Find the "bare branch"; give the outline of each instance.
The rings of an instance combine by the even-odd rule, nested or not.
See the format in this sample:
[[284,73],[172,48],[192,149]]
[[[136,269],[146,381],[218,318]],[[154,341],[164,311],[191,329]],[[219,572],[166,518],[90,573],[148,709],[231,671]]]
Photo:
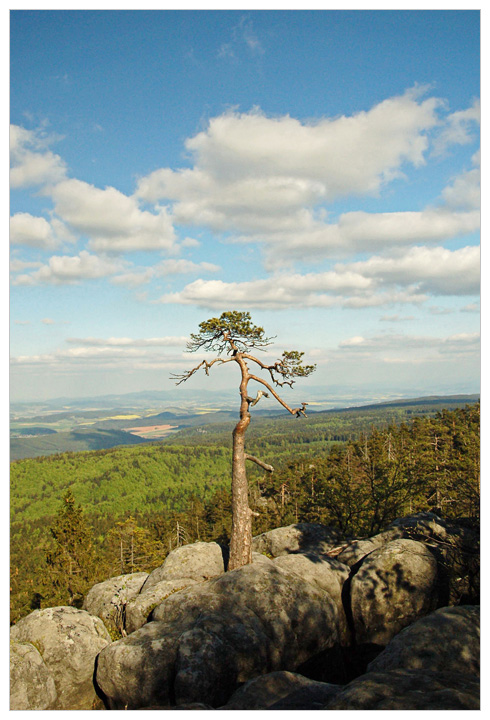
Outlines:
[[204,360],[195,367],[189,371],[185,373],[179,374],[171,374],[172,379],[177,379],[176,386],[186,381],[194,374],[199,370],[204,367],[205,374],[209,376],[209,371],[212,366],[216,363],[224,364],[235,360],[235,358],[233,357],[227,359],[219,358],[219,357],[209,362],[206,360]]
[[304,401],[301,408],[297,408],[291,409],[287,404],[278,394],[271,385],[261,378],[254,375],[250,374],[248,379],[254,380],[260,383],[266,387],[272,394],[279,403],[289,412],[299,418],[301,414],[306,417],[305,406],[308,404]]
[[249,460],[253,462],[268,472],[274,472],[274,467],[271,465],[265,463],[256,457],[248,454],[245,454],[245,460]]
[[247,403],[248,401],[250,407],[252,407],[256,405],[262,397],[264,397],[268,398],[269,396],[265,391],[259,390],[256,397],[254,398],[247,396]]

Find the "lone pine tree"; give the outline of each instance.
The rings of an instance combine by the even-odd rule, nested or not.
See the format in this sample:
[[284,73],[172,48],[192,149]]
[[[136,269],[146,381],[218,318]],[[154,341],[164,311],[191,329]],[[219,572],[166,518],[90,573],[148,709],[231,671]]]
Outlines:
[[[251,420],[250,408],[256,405],[262,397],[272,396],[292,415],[297,417],[306,416],[305,410],[307,403],[303,402],[300,407],[292,408],[280,397],[274,387],[292,386],[296,378],[309,376],[315,369],[316,365],[304,365],[302,361],[304,353],[296,351],[285,351],[279,360],[271,364],[264,363],[250,352],[270,346],[272,338],[266,337],[264,329],[253,324],[249,312],[223,312],[219,318],[212,318],[199,324],[199,333],[192,334],[186,349],[190,352],[205,351],[215,352],[218,356],[209,362],[204,360],[187,372],[174,376],[179,384],[186,381],[199,370],[203,369],[207,376],[213,365],[235,362],[239,366],[241,377],[239,389],[240,397],[240,418],[233,431],[232,476],[232,525],[228,569],[232,570],[250,563],[252,559],[252,518],[255,513],[249,508],[246,460],[252,461],[267,471],[272,472],[274,467],[245,452],[245,434]],[[260,371],[268,373],[269,382],[251,372],[248,363],[256,364]],[[251,380],[266,388],[257,390],[255,397],[249,395],[248,385]]]

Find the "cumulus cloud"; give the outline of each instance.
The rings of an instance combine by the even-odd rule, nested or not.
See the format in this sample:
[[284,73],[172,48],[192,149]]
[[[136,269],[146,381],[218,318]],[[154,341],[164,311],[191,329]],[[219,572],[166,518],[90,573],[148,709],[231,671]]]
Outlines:
[[432,357],[452,359],[470,355],[477,356],[480,348],[480,333],[461,333],[443,337],[410,335],[400,334],[386,334],[368,337],[356,336],[342,341],[331,355],[337,357],[347,358],[352,357],[375,358],[389,362],[413,362],[416,357],[420,363]]
[[59,182],[65,177],[67,168],[65,163],[59,155],[53,153],[48,146],[52,141],[42,129],[32,131],[16,125],[10,125],[10,156],[11,160],[10,183],[12,188],[24,188],[32,186],[50,185]]
[[43,217],[36,217],[28,213],[20,212],[13,215],[10,219],[10,242],[14,245],[24,245],[47,249],[53,249],[58,243],[55,237],[50,223]]
[[76,256],[52,256],[48,262],[29,274],[18,275],[13,281],[13,285],[34,285],[45,283],[58,285],[65,284],[74,284],[84,280],[97,279],[110,276],[124,268],[122,261],[100,257],[83,250]]
[[76,179],[70,179],[57,184],[51,191],[57,215],[74,230],[89,237],[89,248],[97,252],[125,252],[147,250],[166,250],[171,252],[175,251],[176,237],[171,218],[164,207],[157,208],[155,213],[140,209],[136,199],[125,195],[113,187],[102,189]]
[[322,201],[331,201],[347,195],[377,192],[383,184],[400,175],[403,164],[422,165],[428,144],[426,133],[437,123],[438,100],[434,98],[422,100],[419,92],[411,90],[399,97],[388,99],[368,111],[348,117],[328,118],[312,123],[303,123],[289,116],[270,118],[258,112],[246,113],[228,113],[210,120],[208,128],[186,142],[186,147],[194,159],[194,167],[189,170],[176,171],[161,169],[140,180],[136,194],[149,202],[164,198],[176,201],[175,213],[177,217],[201,224],[208,214],[213,227],[226,224],[233,231],[243,231],[241,220],[243,215],[258,208],[275,215],[278,210],[303,207]]
[[354,263],[344,266],[335,266],[338,272],[358,273],[366,278],[376,279],[381,285],[411,285],[416,283],[420,291],[434,295],[472,295],[480,293],[480,248],[475,246],[469,246],[453,251],[443,248],[413,247],[402,256],[388,257],[373,257],[366,261]]
[[184,259],[169,259],[150,267],[143,267],[127,271],[110,279],[114,284],[132,287],[136,287],[148,283],[155,278],[189,274],[193,274],[201,272],[212,273],[219,271],[221,268],[214,264],[203,261],[199,263]]
[[480,208],[481,197],[480,180],[480,153],[476,153],[472,159],[473,165],[475,166],[472,170],[466,171],[455,178],[442,192],[442,199],[447,206],[452,209],[471,210]]
[[206,129],[186,141],[186,147],[193,161],[193,167],[179,170],[162,168],[139,180],[135,195],[148,202],[171,201],[175,224],[203,226],[242,242],[259,242],[265,246],[267,268],[271,269],[296,260],[378,250],[393,245],[407,245],[419,242],[437,242],[474,232],[479,229],[478,194],[479,177],[476,170],[456,178],[443,194],[441,206],[420,211],[380,213],[346,212],[334,222],[329,221],[325,207],[340,198],[358,195],[376,195],[387,183],[402,176],[407,165],[418,167],[426,162],[432,133],[437,129],[440,147],[446,130],[445,146],[463,141],[464,129],[476,119],[477,107],[441,118],[445,105],[435,97],[424,98],[424,88],[415,88],[400,96],[387,99],[366,112],[306,123],[290,116],[267,117],[258,111],[247,113],[230,112],[211,119]]
[[293,274],[278,274],[269,278],[243,282],[229,282],[199,279],[187,285],[181,292],[164,294],[158,302],[187,304],[216,309],[227,307],[252,307],[276,309],[291,307],[344,307],[357,308],[390,305],[397,303],[419,303],[425,301],[429,295],[471,295],[479,293],[479,247],[468,247],[453,251],[442,248],[415,247],[402,254],[391,257],[375,256],[365,261],[347,264],[336,264],[333,270],[321,273]]
[[433,155],[439,155],[443,153],[452,145],[464,145],[473,141],[475,132],[480,123],[480,101],[476,98],[471,107],[464,110],[451,113],[447,118],[434,142]]
[[80,346],[97,347],[183,347],[187,342],[189,338],[182,336],[177,337],[173,336],[157,338],[142,338],[138,339],[128,338],[117,338],[113,337],[107,338],[95,338],[91,337],[85,338],[66,338],[68,343]]

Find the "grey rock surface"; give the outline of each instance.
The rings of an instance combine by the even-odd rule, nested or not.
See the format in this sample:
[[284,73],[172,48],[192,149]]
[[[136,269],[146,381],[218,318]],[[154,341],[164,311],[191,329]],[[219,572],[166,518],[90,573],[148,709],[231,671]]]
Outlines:
[[436,559],[423,543],[411,540],[402,539],[387,543],[364,558],[357,572],[350,580],[350,602],[356,640],[357,643],[373,643],[379,645],[385,645],[406,626],[435,609],[438,601],[438,569]]
[[101,618],[109,631],[120,633],[125,626],[125,612],[126,604],[139,593],[143,584],[148,577],[148,573],[144,572],[135,573],[117,576],[95,585],[90,589],[84,599],[83,609],[92,615]]
[[339,643],[337,606],[327,593],[270,563],[249,565],[211,580],[188,587],[169,597],[153,611],[151,622],[102,651],[98,659],[97,683],[108,698],[111,709],[168,705],[170,697],[178,704],[201,702],[216,707],[223,706],[239,684],[259,675],[278,670],[291,670],[314,655]]
[[10,710],[44,710],[54,708],[56,702],[57,694],[54,681],[41,655],[35,646],[27,642],[11,642],[10,647]]
[[342,644],[347,644],[350,639],[350,635],[344,610],[342,598],[342,589],[350,574],[350,568],[337,560],[324,555],[294,553],[275,558],[274,564],[284,570],[292,573],[327,593],[335,603],[338,611],[339,627]]
[[307,552],[326,553],[345,541],[344,536],[336,529],[318,524],[298,523],[290,526],[277,528],[257,536],[253,538],[252,549],[256,552],[265,553],[273,558],[291,553],[303,553]]
[[190,578],[179,578],[181,579],[163,580],[151,586],[131,599],[129,601],[125,607],[125,629],[127,633],[131,633],[143,626],[147,621],[153,609],[171,595],[187,587],[196,583],[197,581]]
[[323,709],[328,710],[478,710],[480,706],[479,682],[471,676],[458,673],[436,673],[424,670],[399,670],[371,672],[364,674],[344,687]]
[[35,611],[20,620],[11,630],[11,639],[18,642],[30,642],[37,648],[54,682],[57,694],[55,709],[73,710],[80,709],[91,709],[97,698],[93,682],[93,678],[96,658],[100,651],[110,644],[111,638],[101,619],[81,610],[71,607],[55,607]]
[[435,672],[450,672],[467,674],[477,678],[480,673],[480,608],[476,606],[443,607],[418,620],[395,636],[381,653],[368,666],[368,671],[381,671],[395,669],[427,670]]
[[142,592],[145,592],[158,583],[164,580],[173,580],[183,578],[189,578],[199,582],[212,578],[224,573],[225,569],[222,547],[214,542],[197,542],[176,548],[169,554],[161,566],[152,571],[143,586]]
[[244,710],[275,709],[273,706],[280,701],[293,695],[297,692],[306,690],[311,693],[319,689],[324,690],[327,686],[328,690],[323,696],[322,707],[341,687],[334,685],[329,685],[312,680],[297,673],[285,671],[277,671],[254,678],[241,687],[231,696],[226,705],[219,709],[224,710]]

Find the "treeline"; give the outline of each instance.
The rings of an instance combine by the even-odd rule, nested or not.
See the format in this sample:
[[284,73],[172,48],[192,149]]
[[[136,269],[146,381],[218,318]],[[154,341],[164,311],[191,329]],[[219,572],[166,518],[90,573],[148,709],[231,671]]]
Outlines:
[[[210,446],[145,446],[84,454],[86,462],[70,453],[49,458],[14,463],[13,520],[11,550],[11,601],[13,622],[37,607],[70,604],[79,606],[88,587],[112,576],[157,567],[173,547],[198,540],[228,542],[231,525],[229,449]],[[254,534],[296,522],[318,522],[340,528],[347,535],[368,537],[397,517],[427,509],[443,517],[467,518],[467,522],[477,525],[479,518],[479,403],[453,411],[444,410],[431,417],[420,417],[363,432],[356,438],[314,454],[290,451],[272,474],[250,467],[250,503],[259,514],[254,523]],[[261,450],[251,442],[255,455]]]

